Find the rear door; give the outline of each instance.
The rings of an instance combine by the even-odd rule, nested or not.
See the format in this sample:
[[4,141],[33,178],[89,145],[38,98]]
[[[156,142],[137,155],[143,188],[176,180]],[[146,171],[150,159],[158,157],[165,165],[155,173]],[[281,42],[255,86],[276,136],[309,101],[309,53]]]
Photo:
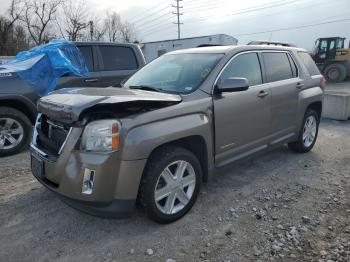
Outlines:
[[271,92],[271,121],[272,143],[276,143],[282,140],[287,139],[295,134],[297,119],[299,90],[304,85],[303,80],[298,77],[298,69],[294,61],[288,52],[272,51],[262,52],[261,55],[263,59],[266,83]]
[[76,45],[79,49],[84,57],[89,71],[88,77],[65,76],[61,77],[58,81],[57,85],[57,89],[69,87],[95,87],[102,86],[101,75],[98,70],[98,62],[97,58],[96,47],[91,45]]
[[133,48],[126,46],[102,45],[98,45],[99,53],[100,71],[102,79],[103,86],[115,86],[120,85],[122,81],[126,79],[137,71],[139,67],[139,65]]
[[270,88],[264,85],[259,56],[256,52],[241,53],[235,57],[230,61],[222,72],[217,81],[222,81],[230,77],[242,77],[248,79],[250,86],[248,90],[244,91],[222,93],[213,97],[215,120],[215,139],[216,161],[217,165],[219,166],[267,148],[268,138],[270,134],[271,102]]

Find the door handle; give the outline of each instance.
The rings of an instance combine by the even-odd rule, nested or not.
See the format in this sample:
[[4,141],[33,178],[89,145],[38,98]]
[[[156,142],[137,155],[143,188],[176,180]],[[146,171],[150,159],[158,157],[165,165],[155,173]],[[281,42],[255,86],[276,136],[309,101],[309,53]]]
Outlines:
[[301,88],[305,85],[304,84],[299,82],[299,83],[296,84],[296,88],[300,89]]
[[259,92],[257,96],[260,98],[263,98],[269,95],[269,93],[263,90]]
[[96,78],[92,79],[85,79],[84,82],[91,83],[96,82],[99,80]]

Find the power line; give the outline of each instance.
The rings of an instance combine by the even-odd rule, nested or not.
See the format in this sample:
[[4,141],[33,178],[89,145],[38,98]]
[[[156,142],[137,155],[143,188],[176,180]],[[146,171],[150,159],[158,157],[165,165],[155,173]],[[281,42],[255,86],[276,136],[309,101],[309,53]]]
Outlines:
[[[234,13],[222,15],[220,16],[223,17],[235,16],[237,15],[244,14],[248,13],[255,12],[262,10],[273,8],[290,4],[300,1],[302,0],[295,0],[287,2],[283,1],[285,2],[277,1],[273,3],[275,4],[271,5],[260,5],[255,7],[242,9],[239,10]],[[195,20],[187,22],[188,23],[192,23],[194,22],[206,20],[207,18],[211,18],[214,16],[210,15],[208,16],[206,16],[198,18],[198,20]],[[281,3],[278,3],[279,2]]]
[[143,24],[138,26],[139,27],[143,28],[142,27],[151,24],[149,23],[153,24],[153,22],[158,20],[168,15],[171,15],[171,13],[169,12],[166,13],[161,15],[148,21]]
[[[150,11],[152,11],[155,9],[153,8],[159,7],[165,4],[166,4],[168,3],[164,2],[164,0],[158,2],[154,5],[153,5],[145,10],[141,10],[138,12],[136,13],[142,12],[142,14],[146,13]],[[136,17],[133,17],[137,19],[135,20],[139,20],[139,17],[137,17],[134,15]],[[133,18],[129,19],[132,20],[133,20]]]
[[[180,20],[180,16],[184,14],[180,13],[180,9],[179,11],[173,12],[173,14],[177,15],[178,21],[178,22],[174,24],[177,24],[178,28],[178,36],[179,40],[181,36],[180,29],[180,25],[184,23],[181,23]],[[279,0],[268,4],[260,5],[253,8],[259,7],[270,7],[271,4],[274,4],[284,2],[283,4],[285,4],[286,1],[289,1],[287,0]],[[251,10],[252,8],[244,8],[246,9],[242,9],[239,11]],[[175,0],[177,4],[183,0]],[[177,8],[177,5],[172,5],[172,7]],[[179,9],[184,7],[179,5]],[[158,18],[157,18],[153,20],[158,20]],[[156,28],[152,28],[155,30],[157,27],[156,25]],[[299,0],[293,0],[296,1],[301,1]],[[192,20],[191,24],[193,22]],[[192,0],[194,1],[196,0]],[[151,22],[150,20],[149,22]],[[150,30],[152,30],[151,28]]]
[[275,32],[292,30],[305,28],[328,24],[337,23],[348,21],[350,21],[350,18],[343,18],[345,19],[341,19],[330,21],[318,23],[305,25],[303,26],[292,27],[288,27],[276,29],[263,31],[250,33],[241,34],[235,35],[238,36],[246,36],[258,34],[269,33]]
[[222,8],[223,6],[223,4],[217,3],[213,3],[213,4],[206,6],[201,6],[190,8],[183,7],[185,11],[189,11],[191,13],[196,12],[200,12],[208,10],[214,10],[212,9]]
[[[159,27],[160,26],[164,25],[165,24],[160,24],[159,22],[155,22],[150,25],[147,25],[146,28],[143,28],[142,26],[142,31],[149,31]],[[173,19],[173,17],[171,13],[168,14],[172,16],[170,16],[162,20],[163,23],[165,22]]]
[[[224,15],[220,14],[216,14],[208,16],[200,17],[194,20],[185,21],[186,24],[188,24],[200,22],[205,21],[209,18],[217,17],[218,16],[222,17]],[[333,0],[332,2],[328,2],[328,1],[329,0],[313,0],[316,1],[319,6],[321,5],[320,2],[322,2],[327,1],[327,2],[328,3],[322,3],[322,5],[327,5],[332,4],[337,1],[349,1],[347,0]],[[293,12],[300,10],[307,9],[310,7],[316,6],[315,5],[315,3],[310,4],[312,5],[307,5],[301,8],[299,8],[293,9]],[[274,12],[263,16],[262,17],[270,16],[275,15],[282,14],[284,13],[278,12]],[[249,18],[242,18],[244,19],[239,19],[242,20],[246,20]]]
[[147,32],[143,33],[149,35],[150,35],[163,31],[167,29],[173,28],[174,26],[173,24],[169,24],[167,25],[163,25],[155,31]]
[[155,15],[156,15],[169,8],[171,6],[167,6],[163,8],[161,8],[161,9],[154,12],[150,14],[144,16],[140,18],[135,21],[131,22],[134,24],[140,23],[144,24],[146,19],[146,21],[150,18]]
[[224,4],[224,2],[222,1],[204,1],[206,2],[202,2],[198,5],[197,3],[192,3],[188,4],[188,5],[184,3],[184,8],[188,8],[187,7],[191,8],[196,7],[200,7],[212,5],[217,4]]

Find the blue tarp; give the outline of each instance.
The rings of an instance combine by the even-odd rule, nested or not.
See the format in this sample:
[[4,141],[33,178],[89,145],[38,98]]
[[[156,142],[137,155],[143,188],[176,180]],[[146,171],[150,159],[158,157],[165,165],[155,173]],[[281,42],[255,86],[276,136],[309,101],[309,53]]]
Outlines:
[[31,88],[40,96],[46,95],[54,90],[59,78],[67,74],[75,76],[87,77],[89,72],[84,58],[80,51],[75,44],[66,40],[52,40],[50,43],[36,47],[28,51],[24,51],[17,54],[15,59],[7,63],[0,66],[0,67],[17,73],[19,77],[26,81]]

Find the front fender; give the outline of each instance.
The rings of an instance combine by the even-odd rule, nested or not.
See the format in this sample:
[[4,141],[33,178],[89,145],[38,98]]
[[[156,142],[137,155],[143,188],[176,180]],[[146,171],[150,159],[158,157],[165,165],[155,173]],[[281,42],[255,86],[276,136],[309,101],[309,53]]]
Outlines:
[[125,137],[124,144],[122,151],[122,160],[135,160],[148,158],[154,149],[162,145],[184,138],[192,136],[201,136],[206,142],[208,154],[212,151],[212,137],[209,118],[204,114],[199,113],[195,114],[191,114],[149,123],[144,125],[138,126],[129,131]]

